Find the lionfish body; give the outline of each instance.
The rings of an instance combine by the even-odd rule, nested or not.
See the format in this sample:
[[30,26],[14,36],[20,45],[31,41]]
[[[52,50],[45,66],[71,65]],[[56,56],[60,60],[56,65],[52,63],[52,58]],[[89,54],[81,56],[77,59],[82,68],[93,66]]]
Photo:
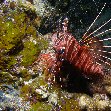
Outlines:
[[80,45],[77,41],[70,33],[64,32],[60,32],[59,34],[59,38],[57,37],[57,33],[55,33],[52,37],[54,44],[54,46],[53,46],[57,54],[57,59],[58,57],[61,62],[64,60],[67,61],[75,67],[82,71],[85,77],[86,76],[88,78],[89,78],[94,75],[102,75],[103,73],[101,65],[97,64],[96,63],[95,59],[91,54],[87,46],[80,46]]
[[[55,51],[55,53],[53,54],[50,53],[46,54],[41,54],[40,59],[45,66],[45,70],[49,73],[56,75],[54,76],[58,75],[61,69],[63,62],[66,61],[68,62],[75,67],[80,70],[85,78],[92,79],[95,77],[102,77],[104,73],[102,64],[98,64],[98,60],[97,62],[98,56],[93,53],[90,51],[88,46],[87,45],[83,45],[81,46],[80,44],[71,33],[68,32],[67,27],[68,22],[66,18],[63,23],[63,27],[62,31],[58,32],[55,32],[51,37],[53,44],[53,48]],[[96,45],[95,50],[97,47]]]

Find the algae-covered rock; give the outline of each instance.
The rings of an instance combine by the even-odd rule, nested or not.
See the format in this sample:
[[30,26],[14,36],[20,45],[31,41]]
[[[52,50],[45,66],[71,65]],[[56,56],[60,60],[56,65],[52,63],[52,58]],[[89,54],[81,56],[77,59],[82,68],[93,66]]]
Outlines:
[[21,97],[24,97],[25,102],[26,101],[30,101],[31,105],[31,109],[29,110],[34,111],[38,111],[36,110],[45,111],[53,110],[66,111],[80,111],[80,108],[78,103],[77,98],[75,100],[75,95],[77,96],[78,94],[73,94],[67,93],[61,90],[61,88],[51,84],[45,81],[43,76],[39,76],[35,79],[31,81],[33,82],[27,82],[27,84],[22,87],[21,90]]
[[86,110],[89,111],[110,111],[111,109],[111,102],[109,98],[108,99],[107,95],[103,94],[94,94],[93,97],[87,96],[89,95],[81,94],[83,95],[79,96],[77,100],[78,100],[79,105],[80,109]]
[[[15,10],[11,10],[8,6],[6,7],[4,3],[3,6],[1,5],[0,9],[3,10],[3,13],[0,18],[0,74],[3,80],[5,80],[6,81],[1,81],[1,83],[8,82],[12,80],[13,82],[14,78],[12,77],[17,77],[18,79],[21,77],[26,79],[30,79],[31,77],[28,71],[27,67],[31,65],[37,58],[42,49],[46,49],[48,46],[48,42],[37,32],[37,28],[36,30],[37,24],[37,22],[36,21],[36,27],[33,21],[28,14],[23,8],[18,6]],[[7,13],[6,10],[4,13],[4,8],[7,9]],[[39,23],[40,22],[38,18],[38,25]],[[36,18],[40,16],[36,15]],[[8,72],[6,73],[4,75],[4,72]]]
[[36,102],[38,103],[34,104],[30,110],[31,111],[51,111],[52,110],[52,106],[49,104],[42,102]]
[[19,96],[20,93],[19,90],[15,89],[14,88],[12,85],[7,85],[3,84],[0,88],[0,110],[3,111],[11,110],[15,111],[16,110],[21,110],[19,109],[24,110],[29,110],[30,108],[30,103],[25,101],[22,101],[24,100],[20,97]]

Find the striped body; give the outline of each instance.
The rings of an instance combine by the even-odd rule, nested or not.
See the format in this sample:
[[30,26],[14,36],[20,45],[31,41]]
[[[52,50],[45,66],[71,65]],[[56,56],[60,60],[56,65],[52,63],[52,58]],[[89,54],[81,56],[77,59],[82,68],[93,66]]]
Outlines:
[[[102,53],[95,52],[91,52],[89,48],[85,45],[81,46],[74,37],[69,33],[68,32],[68,18],[64,19],[62,31],[58,32],[55,32],[51,37],[53,45],[53,50],[54,48],[55,52],[54,54],[48,53],[50,54],[44,54],[40,56],[42,63],[46,66],[45,68],[48,72],[54,74],[54,75],[58,75],[62,66],[64,60],[65,61],[66,61],[73,65],[74,69],[75,67],[82,72],[83,76],[89,79],[92,79],[96,77],[103,77],[103,69],[102,64],[100,64],[99,65],[98,60],[102,60],[100,56],[98,55]],[[94,50],[98,48],[98,44],[95,45],[93,42],[92,47]],[[93,38],[92,41],[95,41],[95,38]],[[101,50],[102,50],[101,46],[100,49]],[[101,45],[100,43],[99,45]]]
[[62,65],[62,62],[58,61],[56,57],[56,54],[48,53],[46,54],[41,54],[38,59],[38,60],[40,67],[42,67],[46,74],[49,73],[56,75],[59,73],[61,65]]
[[53,46],[57,54],[57,58],[61,58],[62,59],[61,62],[64,60],[68,61],[71,64],[75,67],[76,67],[82,71],[85,76],[85,77],[89,78],[93,76],[94,75],[101,75],[103,74],[102,67],[101,65],[97,64],[96,63],[95,58],[94,58],[92,53],[89,52],[91,51],[89,51],[87,46],[80,46],[78,42],[76,40],[70,33],[64,32],[60,32],[59,35],[59,37],[57,33],[53,34],[52,39],[52,40],[54,44],[54,46]]

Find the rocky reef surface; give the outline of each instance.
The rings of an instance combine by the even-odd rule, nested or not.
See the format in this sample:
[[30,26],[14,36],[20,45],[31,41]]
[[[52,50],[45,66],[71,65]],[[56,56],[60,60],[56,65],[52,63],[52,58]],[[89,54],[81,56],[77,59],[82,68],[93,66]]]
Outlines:
[[[0,5],[0,111],[40,111],[81,111],[85,110],[90,111],[111,111],[111,102],[110,98],[111,92],[111,85],[110,78],[106,77],[104,81],[106,85],[106,89],[109,95],[96,93],[91,96],[83,92],[77,92],[69,91],[66,87],[70,87],[70,84],[68,84],[66,78],[65,78],[63,83],[52,83],[45,80],[46,75],[40,64],[37,60],[39,54],[44,53],[52,53],[54,52],[51,39],[50,37],[53,31],[55,31],[64,17],[63,9],[67,14],[68,8],[70,11],[69,5],[72,7],[70,4],[74,0],[62,0],[64,1],[59,0],[55,1],[47,0],[4,0]],[[77,20],[76,29],[75,31],[73,23],[69,28],[77,37],[78,40],[82,34],[86,29],[83,28],[84,24],[80,25]],[[78,10],[76,10],[75,19],[77,19],[80,15]],[[73,16],[67,15],[71,19],[70,24],[71,24],[73,20]],[[87,9],[83,3],[83,10]],[[58,18],[63,17],[59,22],[58,19]],[[73,11],[72,12],[68,11],[72,15]],[[89,24],[85,24],[87,26]],[[79,80],[77,84],[79,84]],[[78,87],[78,85],[75,86]]]

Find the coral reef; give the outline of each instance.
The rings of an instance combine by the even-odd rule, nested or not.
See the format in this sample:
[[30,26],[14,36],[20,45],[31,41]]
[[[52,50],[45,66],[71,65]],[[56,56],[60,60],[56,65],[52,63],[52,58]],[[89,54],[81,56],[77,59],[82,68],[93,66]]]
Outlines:
[[[74,68],[67,62],[63,62],[60,73],[56,77],[44,70],[46,66],[41,61],[38,61],[38,57],[42,54],[46,54],[51,53],[50,57],[56,57],[52,39],[51,40],[52,35],[52,31],[54,32],[56,28],[59,32],[61,29],[61,22],[66,16],[71,19],[69,19],[69,26],[68,28],[71,33],[75,35],[77,40],[80,40],[81,36],[95,17],[99,11],[91,9],[95,7],[95,3],[98,5],[98,10],[102,8],[103,2],[98,2],[92,3],[94,2],[86,3],[87,0],[81,0],[77,2],[77,0],[3,0],[0,5],[0,78],[0,110],[12,110],[16,111],[16,110],[39,111],[80,111],[84,110],[91,111],[111,111],[111,101],[109,97],[105,94],[98,94],[100,93],[89,95],[88,88],[93,88],[100,90],[99,88],[101,85],[94,81],[92,82],[86,78],[79,76],[75,76],[78,71]],[[111,95],[111,78],[107,74],[102,82],[109,95]],[[46,55],[45,61],[48,61]],[[54,81],[51,80],[53,76]],[[97,25],[101,23],[97,22]],[[45,33],[47,35],[41,35]],[[92,28],[95,29],[96,26]],[[110,44],[110,41],[107,43]],[[101,21],[101,19],[98,20]]]

